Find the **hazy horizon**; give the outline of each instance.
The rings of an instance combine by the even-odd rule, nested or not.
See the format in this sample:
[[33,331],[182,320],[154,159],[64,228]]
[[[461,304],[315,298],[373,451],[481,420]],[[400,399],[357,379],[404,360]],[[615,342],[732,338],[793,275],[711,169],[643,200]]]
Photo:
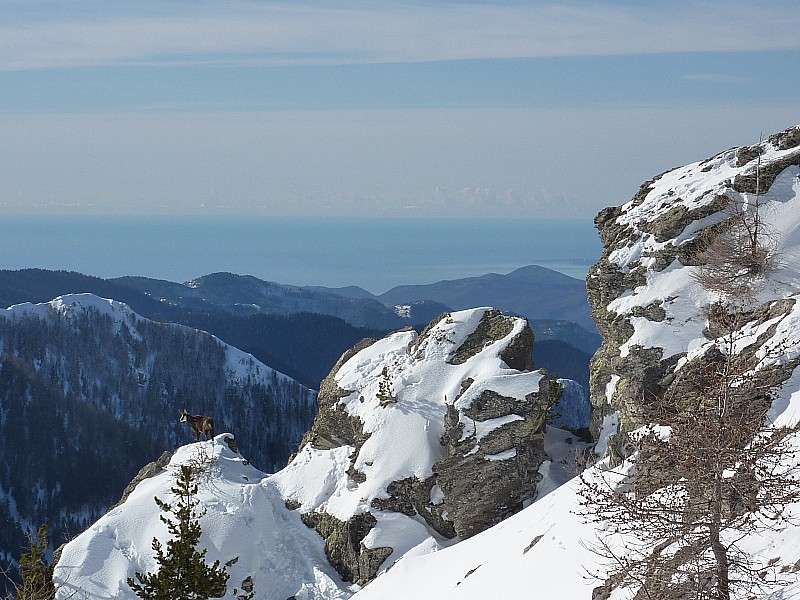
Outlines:
[[39,268],[72,271],[103,278],[142,276],[181,283],[216,272],[233,272],[283,284],[333,287],[358,286],[378,295],[398,285],[419,284],[496,273],[505,274],[523,266],[538,264],[580,279],[600,255],[600,241],[589,220],[460,219],[326,218],[176,217],[167,218],[106,216],[102,217],[20,217],[0,218],[0,249],[5,269]]

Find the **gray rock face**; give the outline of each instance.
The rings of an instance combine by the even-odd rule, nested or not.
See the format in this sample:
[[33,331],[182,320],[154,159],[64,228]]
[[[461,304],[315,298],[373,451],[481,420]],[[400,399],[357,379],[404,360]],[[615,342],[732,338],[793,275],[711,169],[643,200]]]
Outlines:
[[[463,364],[468,359],[482,351],[486,344],[501,339],[512,332],[513,326],[513,319],[504,316],[497,310],[491,310],[486,312],[475,330],[464,342],[450,360],[450,364]],[[514,337],[499,357],[511,368],[521,370],[533,370],[532,352],[534,337],[530,328],[526,327],[523,332]]]
[[[543,434],[551,404],[557,400],[559,385],[540,372],[531,372],[533,335],[524,319],[505,316],[493,309],[476,309],[440,316],[418,337],[413,331],[405,332],[404,345],[379,354],[394,338],[366,340],[343,356],[323,383],[318,397],[319,413],[311,431],[306,435],[297,460],[350,447],[344,471],[346,490],[354,492],[378,484],[377,493],[364,495],[360,503],[369,507],[344,520],[321,505],[313,507],[293,499],[291,492],[286,493],[288,507],[300,510],[305,523],[323,535],[329,560],[346,580],[363,583],[373,578],[393,549],[370,540],[370,532],[383,514],[398,513],[445,537],[469,537],[492,526],[522,508],[524,501],[533,498],[541,476],[538,471],[545,458]],[[432,446],[407,450],[432,457],[425,475],[398,476],[373,470],[373,462],[362,457],[374,455],[375,449],[366,449],[394,419],[412,418],[416,411],[422,411],[425,430],[440,432],[427,438]],[[418,391],[420,381],[426,382],[425,393]],[[369,373],[353,380],[353,373]],[[519,383],[507,388],[510,378]],[[391,395],[392,402],[381,401]]]
[[392,548],[368,548],[363,544],[364,539],[377,522],[374,516],[368,512],[357,515],[345,521],[341,521],[325,513],[317,512],[308,512],[301,515],[302,520],[307,526],[315,528],[325,540],[325,552],[332,566],[347,580],[359,584],[364,584],[373,578],[381,564],[392,552]]
[[[693,275],[705,261],[703,250],[730,227],[731,218],[760,204],[767,226],[772,218],[777,238],[793,212],[787,207],[797,199],[791,183],[800,172],[800,125],[774,135],[760,144],[726,151],[708,159],[660,175],[642,185],[638,193],[625,206],[603,209],[594,220],[605,248],[599,261],[593,266],[587,278],[588,297],[597,326],[603,336],[603,344],[592,359],[590,385],[594,409],[591,428],[595,437],[611,424],[616,413],[622,432],[640,425],[643,404],[649,398],[664,395],[674,383],[676,367],[689,350],[720,334],[710,309],[720,297],[699,284]],[[751,327],[765,322],[786,306],[778,303],[796,292],[797,265],[787,264],[779,268],[780,273],[754,295],[754,306],[747,320]],[[793,234],[777,240],[778,246],[786,247]],[[792,372],[789,366],[777,377],[785,379]]]
[[[463,414],[474,420],[473,431],[466,431],[455,408],[449,406],[442,441],[447,449],[448,457],[434,465],[436,484],[441,488],[444,498],[442,503],[429,509],[429,514],[437,514],[443,521],[452,521],[452,531],[460,537],[467,538],[492,526],[522,509],[522,502],[535,496],[535,486],[541,478],[537,471],[545,459],[543,436],[551,390],[549,380],[540,381],[539,392],[529,394],[523,401],[501,396],[490,390],[483,392]],[[507,422],[480,438],[477,427],[493,419],[501,419],[512,415],[519,415],[525,418]]]
[[124,503],[130,494],[138,484],[162,471],[168,465],[173,454],[171,451],[164,451],[158,459],[142,467],[135,477],[126,487],[119,501],[108,510],[114,509]]

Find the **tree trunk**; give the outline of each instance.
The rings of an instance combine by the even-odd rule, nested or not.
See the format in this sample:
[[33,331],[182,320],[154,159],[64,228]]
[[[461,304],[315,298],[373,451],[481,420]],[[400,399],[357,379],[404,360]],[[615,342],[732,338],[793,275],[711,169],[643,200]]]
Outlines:
[[712,504],[711,525],[709,529],[709,536],[711,548],[715,559],[716,566],[715,570],[716,580],[714,588],[715,593],[714,600],[730,600],[729,562],[727,551],[721,540],[721,528],[723,504],[722,499],[722,471],[718,469],[715,479],[713,500]]

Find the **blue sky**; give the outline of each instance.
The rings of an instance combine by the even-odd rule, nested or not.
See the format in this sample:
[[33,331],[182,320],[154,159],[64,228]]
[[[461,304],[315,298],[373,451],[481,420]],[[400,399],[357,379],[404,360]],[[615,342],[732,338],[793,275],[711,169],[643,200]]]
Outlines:
[[644,181],[665,170],[800,123],[800,14],[795,1],[557,2],[394,2],[144,1],[132,3],[84,1],[6,0],[0,4],[0,197],[0,210],[6,214],[341,215],[591,217],[602,207],[627,201]]

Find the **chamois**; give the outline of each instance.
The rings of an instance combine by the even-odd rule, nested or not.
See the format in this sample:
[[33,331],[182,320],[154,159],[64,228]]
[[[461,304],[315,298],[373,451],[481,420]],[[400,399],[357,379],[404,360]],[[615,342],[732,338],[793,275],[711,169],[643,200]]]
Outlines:
[[186,422],[195,433],[195,442],[200,441],[201,432],[207,439],[213,439],[214,435],[214,419],[210,417],[201,415],[191,415],[185,410],[183,410],[180,418],[180,422]]

